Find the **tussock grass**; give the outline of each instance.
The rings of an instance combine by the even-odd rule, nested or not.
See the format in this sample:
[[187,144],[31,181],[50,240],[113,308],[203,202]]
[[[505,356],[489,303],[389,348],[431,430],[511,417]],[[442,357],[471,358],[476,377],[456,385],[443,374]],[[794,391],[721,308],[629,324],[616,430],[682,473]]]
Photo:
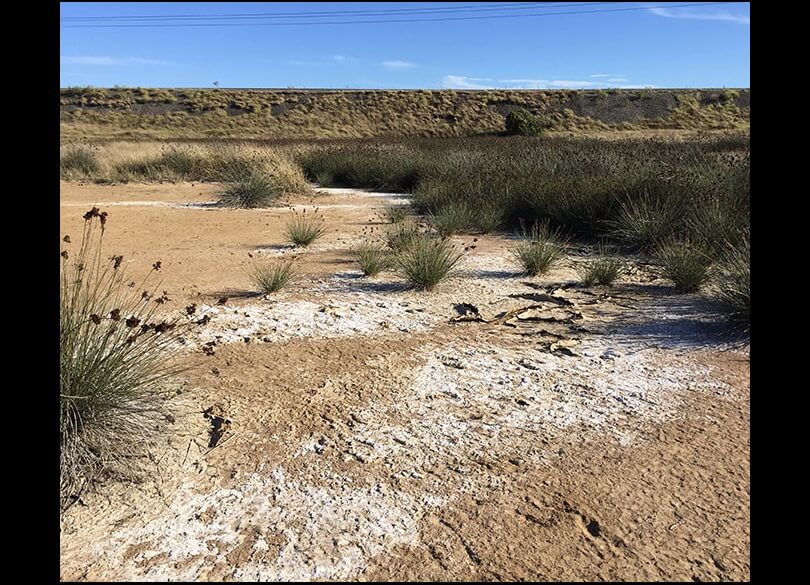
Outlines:
[[429,291],[449,275],[461,259],[461,255],[448,239],[436,238],[426,234],[422,234],[414,238],[410,246],[396,255],[396,261],[399,269],[411,285],[416,289]]
[[384,232],[384,237],[387,245],[393,252],[397,253],[408,249],[419,235],[419,226],[412,222],[405,221],[393,225]]
[[527,231],[523,225],[519,234],[519,241],[512,246],[511,251],[513,255],[523,269],[524,273],[533,276],[544,274],[563,257],[562,239],[559,231],[549,228],[548,224],[536,223]]
[[353,256],[356,262],[365,275],[369,276],[373,276],[385,270],[391,266],[391,259],[387,251],[379,244],[369,242],[365,242],[357,246],[353,251]]
[[706,252],[686,242],[674,241],[660,245],[655,251],[656,261],[664,276],[675,284],[676,290],[683,293],[698,292],[708,279],[711,260]]
[[407,206],[401,205],[387,207],[383,215],[386,222],[393,224],[397,224],[406,220],[408,216],[408,210]]
[[489,233],[498,231],[503,227],[505,220],[505,210],[501,208],[495,203],[484,203],[476,209],[475,213],[474,222],[475,227],[479,229],[482,233]]
[[168,299],[167,294],[157,295],[160,283],[155,281],[161,262],[155,262],[152,270],[140,283],[128,282],[122,256],[105,257],[102,244],[107,214],[94,208],[86,214],[81,242],[76,247],[67,237],[63,240],[60,288],[60,495],[63,506],[76,499],[87,486],[104,474],[114,473],[132,476],[138,473],[137,456],[152,441],[165,397],[163,393],[171,379],[185,368],[176,358],[183,342],[181,338],[191,325],[196,307],[188,307],[183,318],[161,318],[159,309]]
[[[310,194],[311,189],[299,165],[294,161],[294,148],[270,148],[245,144],[222,144],[214,142],[190,145],[186,144],[168,144],[120,142],[106,144],[103,150],[96,152],[97,165],[79,175],[75,171],[63,177],[67,179],[87,178],[106,183],[117,182],[176,182],[187,181],[236,183],[246,181],[253,175],[266,177],[276,185],[279,193]],[[65,147],[63,155],[68,153],[72,147]]]
[[274,293],[280,290],[290,283],[295,276],[296,272],[293,260],[262,261],[256,261],[249,270],[249,275],[254,285],[262,292],[268,294]]
[[645,251],[650,251],[670,239],[680,222],[680,210],[665,202],[646,195],[636,200],[626,200],[622,202],[618,216],[612,223],[613,228],[612,235]]
[[286,225],[286,233],[288,238],[297,246],[308,246],[325,233],[325,229],[323,225],[324,217],[318,216],[317,207],[313,213],[307,215],[306,208],[302,213],[294,212],[293,217]]
[[433,228],[441,237],[446,238],[460,232],[468,231],[473,227],[475,219],[473,211],[468,205],[461,203],[453,203],[443,206],[435,212],[429,214],[429,220]]
[[101,168],[98,151],[88,146],[82,145],[69,145],[62,149],[60,156],[60,172],[61,178],[67,180],[81,178],[90,178],[98,173]]
[[579,272],[583,285],[587,287],[598,285],[609,286],[625,271],[626,267],[625,261],[615,255],[614,251],[604,246],[600,246],[597,252],[598,256],[597,258],[588,262],[586,266],[580,268]]
[[228,185],[220,197],[220,203],[226,207],[251,208],[269,207],[280,193],[280,188],[271,177],[256,173],[252,173],[245,176],[233,179]]
[[750,323],[750,241],[749,237],[743,237],[738,245],[728,247],[718,264],[717,271],[717,289],[715,295],[726,307],[732,319],[746,330]]

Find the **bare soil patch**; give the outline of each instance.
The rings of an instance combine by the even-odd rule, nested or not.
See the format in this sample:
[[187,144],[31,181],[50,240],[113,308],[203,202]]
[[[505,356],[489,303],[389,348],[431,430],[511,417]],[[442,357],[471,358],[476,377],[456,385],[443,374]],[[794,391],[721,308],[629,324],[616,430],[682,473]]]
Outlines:
[[[195,303],[212,318],[197,338],[189,340],[189,355],[201,364],[183,379],[151,459],[154,473],[139,484],[109,481],[62,516],[62,578],[66,580],[519,580],[743,580],[749,578],[749,370],[747,345],[730,338],[714,303],[696,295],[678,295],[638,258],[614,288],[578,287],[576,268],[586,251],[572,248],[563,263],[541,278],[518,276],[505,235],[457,237],[455,243],[468,249],[456,275],[431,293],[410,292],[394,272],[365,279],[350,258],[350,249],[372,228],[382,230],[376,212],[404,201],[396,195],[339,190],[288,204],[320,206],[328,232],[307,249],[291,248],[283,236],[289,208],[236,210],[198,205],[215,201],[217,186],[183,184],[103,186],[62,183],[62,234],[79,233],[83,207],[103,201],[110,215],[105,250],[124,255],[135,275],[160,259],[171,307]],[[248,256],[295,256],[302,275],[293,285],[266,299],[252,294],[245,270],[252,259]]]

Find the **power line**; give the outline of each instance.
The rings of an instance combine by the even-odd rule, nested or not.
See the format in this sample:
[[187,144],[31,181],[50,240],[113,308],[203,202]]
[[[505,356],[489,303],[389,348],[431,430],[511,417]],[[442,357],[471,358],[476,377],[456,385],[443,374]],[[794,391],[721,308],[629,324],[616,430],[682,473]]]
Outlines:
[[[252,18],[278,18],[336,16],[350,15],[355,16],[383,16],[387,14],[399,15],[444,13],[533,9],[545,5],[561,5],[557,2],[523,2],[521,3],[507,3],[464,5],[441,7],[401,9],[394,9],[327,11],[268,13],[249,13],[210,15],[194,14],[172,15],[141,15],[87,16],[61,17],[61,21],[135,20],[229,19]],[[588,2],[581,2],[576,5],[592,4]]]
[[453,21],[532,17],[547,16],[589,14],[648,10],[654,8],[673,8],[717,5],[722,4],[731,4],[727,2],[698,2],[700,3],[676,4],[669,3],[662,5],[609,9],[517,14],[478,16],[414,19],[382,20],[336,21],[296,22],[286,22],[226,23],[155,24],[93,24],[63,25],[63,28],[159,28],[182,27],[233,27],[256,26],[283,26],[353,24],[374,24]]

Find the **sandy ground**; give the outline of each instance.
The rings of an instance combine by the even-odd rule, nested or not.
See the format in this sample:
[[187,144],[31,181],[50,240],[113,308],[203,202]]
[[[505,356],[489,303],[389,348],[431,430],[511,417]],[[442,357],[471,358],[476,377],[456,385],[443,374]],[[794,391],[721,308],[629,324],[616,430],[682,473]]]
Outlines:
[[[394,272],[366,279],[351,262],[350,247],[385,228],[378,215],[386,206],[406,202],[401,196],[334,189],[307,200],[289,200],[296,209],[319,207],[329,231],[306,251],[287,245],[283,230],[291,209],[230,210],[213,207],[217,186],[184,184],[103,186],[62,183],[62,233],[79,236],[84,209],[96,204],[110,213],[105,246],[110,254],[123,254],[134,277],[160,259],[171,308],[194,302],[212,319],[189,343],[188,355],[200,365],[185,377],[168,407],[174,416],[155,432],[158,443],[145,464],[150,473],[138,484],[109,481],[66,512],[62,519],[62,577],[66,580],[744,580],[749,578],[749,365],[747,344],[730,336],[714,304],[696,295],[677,295],[641,261],[612,289],[578,287],[575,269],[588,250],[572,247],[561,265],[542,278],[521,277],[510,257],[507,236],[463,236],[455,240],[465,254],[456,276],[431,293],[408,291]],[[252,295],[245,271],[251,262],[253,258],[294,256],[301,273],[293,285],[270,298]],[[202,413],[212,406],[232,423],[216,447],[209,447],[210,422]],[[457,304],[474,304],[479,314],[464,320]]]

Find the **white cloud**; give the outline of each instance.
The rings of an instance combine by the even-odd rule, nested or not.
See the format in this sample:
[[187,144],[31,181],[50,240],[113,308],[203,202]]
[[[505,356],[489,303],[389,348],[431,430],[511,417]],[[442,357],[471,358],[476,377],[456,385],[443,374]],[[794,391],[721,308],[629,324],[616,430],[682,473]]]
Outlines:
[[450,75],[446,75],[442,80],[441,84],[442,88],[449,89],[493,89],[496,87],[491,84],[484,85],[478,82],[490,82],[494,80],[487,78],[473,78],[464,76]]
[[328,58],[331,60],[338,63],[344,63],[355,62],[358,60],[355,58],[342,55],[332,55]]
[[159,65],[171,65],[171,63],[166,61],[140,58],[133,57],[121,58],[106,56],[60,56],[60,64],[87,65],[95,65],[108,66],[134,64]]
[[556,88],[575,89],[592,87],[602,85],[604,85],[598,82],[587,81],[581,80],[555,80],[548,83],[549,87]]
[[649,84],[634,83],[630,84],[625,77],[618,77],[596,81],[580,80],[551,80],[522,78],[518,79],[504,79],[482,78],[448,75],[442,79],[441,87],[448,89],[607,89],[612,88],[623,89],[656,88],[657,86]]
[[406,61],[400,60],[390,60],[381,62],[381,66],[389,70],[401,70],[408,69],[412,68],[416,66],[414,63]]
[[731,12],[726,10],[706,12],[688,9],[652,7],[653,8],[648,8],[649,12],[659,16],[670,18],[722,21],[735,22],[741,24],[750,24],[750,16],[744,14]]

